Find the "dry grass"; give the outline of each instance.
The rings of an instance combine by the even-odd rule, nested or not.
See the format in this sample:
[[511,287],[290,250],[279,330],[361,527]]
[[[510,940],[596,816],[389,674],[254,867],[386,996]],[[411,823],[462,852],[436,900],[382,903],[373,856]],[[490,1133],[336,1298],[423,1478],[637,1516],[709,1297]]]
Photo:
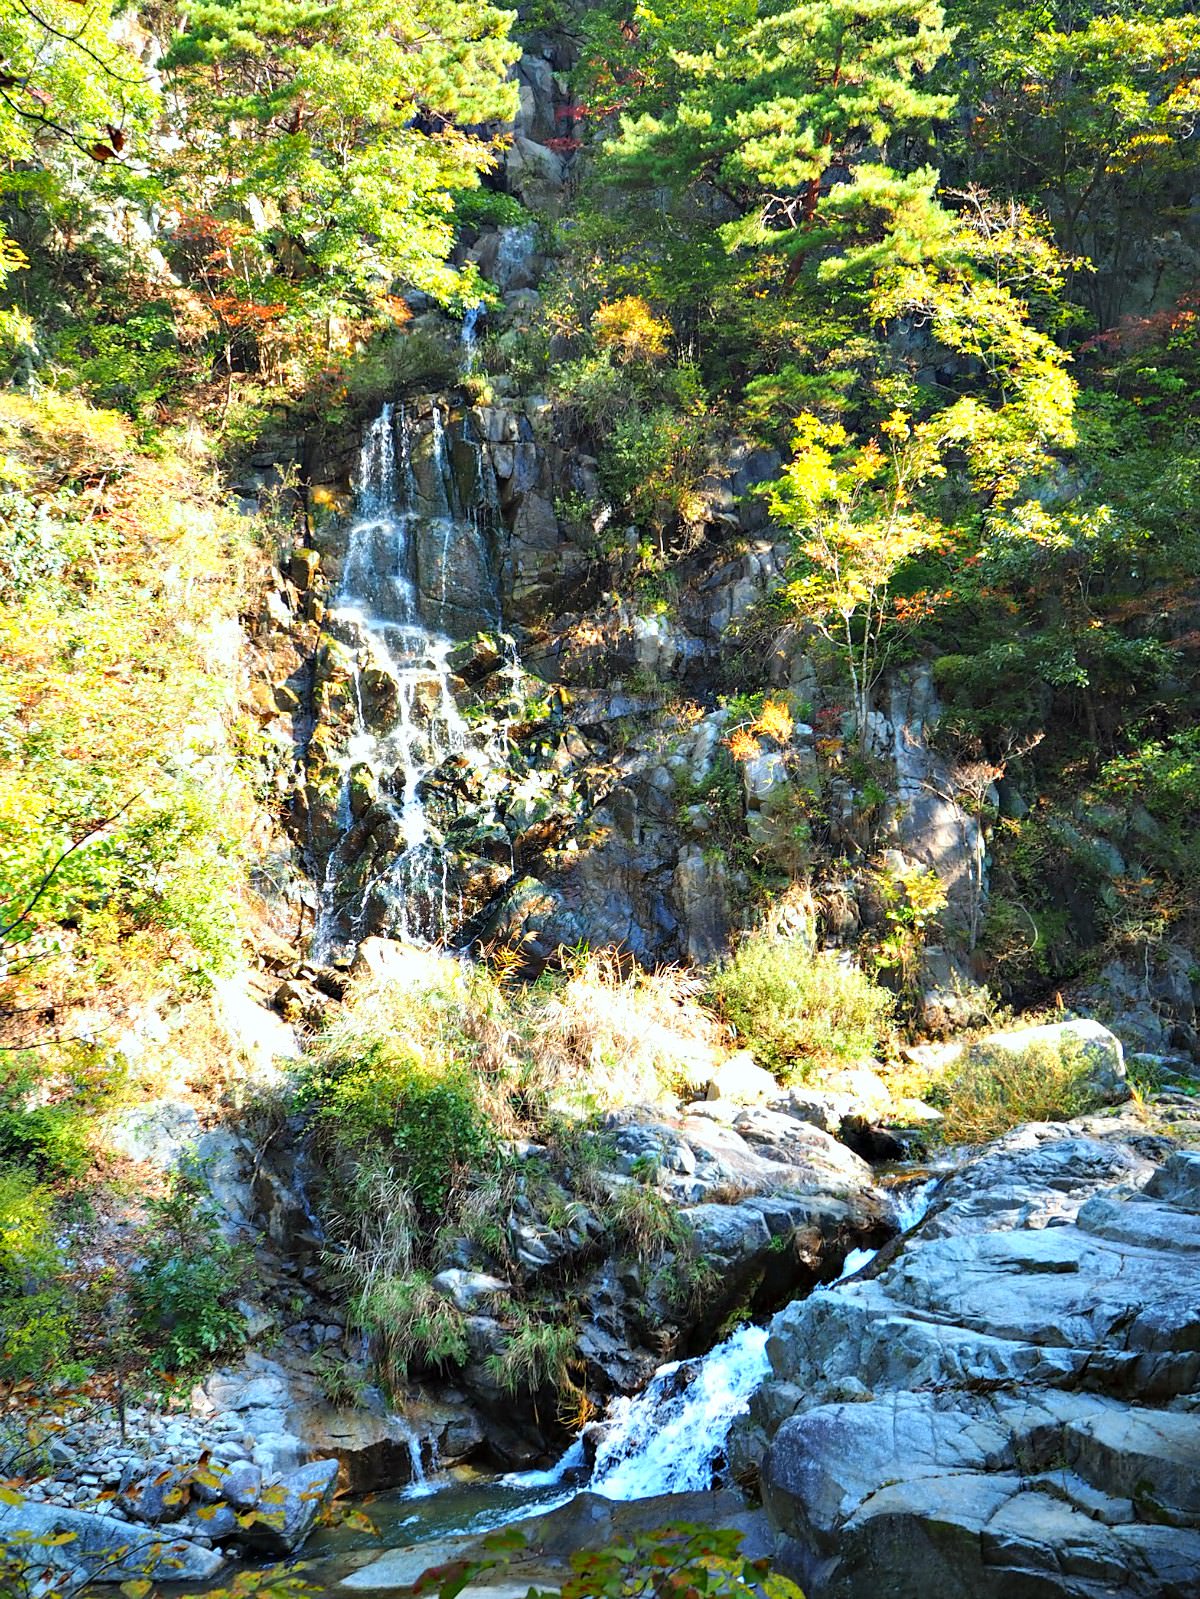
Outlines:
[[545,1085],[568,1097],[590,1098],[605,1108],[634,1103],[653,1103],[705,1083],[722,1055],[722,1029],[698,1000],[702,983],[675,967],[648,974],[624,964],[612,952],[594,952],[574,964],[564,983],[547,997],[533,993],[526,1002],[530,1025],[529,1041]]

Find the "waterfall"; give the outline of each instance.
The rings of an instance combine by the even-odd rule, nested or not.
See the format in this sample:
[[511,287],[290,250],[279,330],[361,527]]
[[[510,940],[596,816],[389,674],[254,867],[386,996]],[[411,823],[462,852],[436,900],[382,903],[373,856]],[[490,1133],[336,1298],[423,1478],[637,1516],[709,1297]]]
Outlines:
[[[354,478],[355,504],[341,580],[326,619],[326,631],[349,652],[354,720],[337,759],[341,782],[337,817],[340,839],[329,857],[312,953],[317,962],[329,961],[338,945],[377,932],[419,943],[448,943],[462,914],[449,880],[449,864],[440,831],[428,811],[427,781],[449,757],[470,752],[471,738],[455,701],[448,662],[454,642],[422,617],[422,601],[442,618],[458,598],[449,584],[452,558],[460,540],[469,537],[479,548],[481,533],[477,508],[461,521],[454,514],[454,490],[441,411],[435,405],[427,428],[429,486],[421,496],[414,461],[415,424],[405,408],[387,404],[365,431]],[[422,558],[433,570],[420,571]]]
[[[709,1489],[721,1467],[731,1426],[748,1408],[751,1398],[770,1370],[766,1351],[768,1328],[743,1326],[701,1359],[661,1366],[643,1393],[611,1403],[588,1486],[591,1491],[616,1500],[632,1500],[661,1494]],[[938,1179],[934,1179],[897,1188],[891,1197],[900,1231],[909,1232],[926,1214]],[[580,1463],[581,1453],[576,1444],[551,1472],[506,1479],[541,1486],[561,1480]],[[851,1250],[836,1282],[819,1291],[828,1292],[870,1262],[879,1251]]]
[[460,338],[462,353],[462,364],[464,372],[469,375],[474,371],[477,350],[478,326],[486,308],[482,301],[466,308],[461,325]]
[[609,1411],[609,1426],[596,1454],[590,1489],[613,1500],[630,1500],[653,1495],[709,1489],[723,1460],[725,1444],[733,1421],[747,1410],[751,1396],[768,1373],[766,1327],[748,1326],[740,1329],[698,1362],[663,1366],[640,1396],[616,1401]]

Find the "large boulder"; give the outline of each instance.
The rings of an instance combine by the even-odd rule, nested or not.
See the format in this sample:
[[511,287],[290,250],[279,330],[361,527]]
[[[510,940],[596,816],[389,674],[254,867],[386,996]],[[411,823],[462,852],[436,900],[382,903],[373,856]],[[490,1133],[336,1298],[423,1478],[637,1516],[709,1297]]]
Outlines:
[[1115,1591],[1143,1598],[1192,1595],[1200,1561],[1200,1285],[1200,1154],[1171,1153],[1161,1167],[1162,1141],[1111,1123],[1019,1129],[946,1184],[924,1226],[883,1269],[788,1307],[774,1319],[767,1347],[773,1375],[756,1396],[738,1448],[744,1459],[754,1436],[770,1440],[761,1467],[766,1504],[781,1534],[781,1556],[813,1599],[972,1599],[1094,1599]]
[[0,1551],[5,1559],[24,1564],[31,1580],[47,1567],[62,1573],[70,1584],[84,1577],[94,1582],[115,1583],[145,1579],[156,1582],[209,1582],[225,1564],[225,1556],[189,1540],[110,1516],[25,1499],[16,1505],[0,1504]]

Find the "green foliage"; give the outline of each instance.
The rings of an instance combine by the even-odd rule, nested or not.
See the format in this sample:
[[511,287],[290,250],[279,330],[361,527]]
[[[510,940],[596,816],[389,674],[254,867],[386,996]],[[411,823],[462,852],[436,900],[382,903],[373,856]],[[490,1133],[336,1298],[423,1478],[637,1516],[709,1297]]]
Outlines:
[[1156,740],[1146,743],[1128,754],[1106,762],[1099,776],[1099,786],[1102,792],[1121,804],[1141,803],[1154,816],[1168,821],[1195,822],[1200,806],[1200,731],[1191,729],[1170,735],[1165,741]]
[[250,1264],[245,1247],[229,1242],[222,1233],[219,1213],[198,1172],[184,1170],[173,1175],[164,1194],[147,1202],[147,1223],[138,1238],[141,1261],[133,1277],[132,1300],[139,1332],[154,1351],[153,1364],[162,1371],[192,1373],[235,1351],[247,1338],[247,1325],[235,1302],[245,1287]]
[[346,1157],[357,1157],[368,1146],[384,1149],[424,1215],[435,1216],[443,1211],[457,1183],[487,1158],[493,1146],[490,1131],[469,1071],[454,1061],[430,1061],[401,1039],[374,1041],[355,1059],[334,1061],[306,1079],[301,1101],[315,1103],[322,1131]]
[[819,214],[822,178],[834,158],[857,145],[883,145],[891,135],[918,130],[949,110],[951,101],[922,87],[922,80],[949,45],[940,7],[925,0],[889,0],[883,5],[852,0],[801,4],[784,9],[743,0],[730,15],[695,0],[669,12],[637,11],[636,96],[607,152],[620,179],[652,188],[703,185],[732,203],[738,215],[718,230],[728,246],[770,243],[798,253]]
[[177,452],[141,453],[126,421],[76,400],[46,392],[35,400],[9,395],[0,404],[0,492],[26,510],[0,537],[0,653],[5,679],[0,761],[0,923],[9,1001],[28,1006],[39,982],[59,982],[60,1004],[86,999],[97,983],[196,990],[227,970],[238,943],[235,902],[238,832],[246,824],[249,795],[222,748],[235,690],[236,652],[229,638],[253,556],[238,521],[218,506],[212,481]]
[[1175,267],[1171,247],[1154,233],[1188,193],[1192,120],[1195,113],[1200,27],[1192,9],[1169,2],[1146,7],[1119,0],[1081,9],[1055,2],[1034,13],[1020,7],[956,0],[947,11],[972,42],[971,51],[944,71],[973,114],[964,119],[961,156],[972,179],[1047,209],[1067,255],[1088,259],[1093,269],[1079,272],[1076,289],[1103,328],[1112,324],[1137,293],[1137,276]]
[[166,308],[132,315],[108,324],[93,322],[69,330],[58,343],[57,357],[71,365],[84,392],[97,404],[112,407],[140,420],[146,418],[178,381],[181,365],[175,322]]
[[972,1046],[962,1066],[952,1068],[948,1077],[928,1090],[926,1098],[944,1112],[943,1134],[950,1143],[981,1143],[1025,1122],[1068,1120],[1096,1108],[1101,1101],[1089,1080],[1091,1063],[1084,1049],[1070,1040],[1059,1047],[1039,1043],[1020,1051],[982,1044]]
[[713,1000],[757,1059],[784,1080],[803,1078],[821,1065],[852,1064],[875,1052],[886,1034],[894,1000],[857,967],[830,953],[813,952],[803,940],[753,932],[741,941],[730,960],[711,975],[709,991]]
[[503,1350],[488,1357],[487,1368],[502,1389],[510,1395],[535,1394],[548,1389],[564,1395],[576,1390],[570,1371],[576,1355],[577,1331],[573,1326],[561,1322],[541,1321],[526,1313],[520,1313],[514,1326],[505,1330]]
[[0,1380],[44,1379],[53,1373],[69,1351],[71,1323],[70,1298],[54,1231],[52,1195],[21,1170],[13,1167],[0,1171]]
[[512,195],[487,188],[480,187],[451,191],[455,217],[460,226],[483,227],[487,226],[518,227],[532,223],[531,213]]
[[405,1379],[411,1369],[429,1370],[463,1365],[469,1356],[463,1315],[448,1298],[435,1289],[428,1274],[416,1273],[402,1276],[380,1274],[365,1282],[349,1303],[352,1323],[372,1336],[384,1370],[393,1385]]
[[495,158],[489,144],[460,130],[513,115],[517,93],[506,72],[518,52],[508,38],[509,14],[481,0],[407,0],[403,3],[283,0],[205,0],[192,8],[163,61],[169,89],[185,102],[184,147],[173,163],[192,210],[232,217],[244,202],[256,206],[262,221],[236,241],[242,271],[220,286],[213,302],[235,296],[252,307],[279,301],[278,315],[296,324],[322,306],[335,313],[341,302],[363,306],[400,280],[451,301],[479,298],[471,276],[446,266],[455,235],[452,192],[473,189]]

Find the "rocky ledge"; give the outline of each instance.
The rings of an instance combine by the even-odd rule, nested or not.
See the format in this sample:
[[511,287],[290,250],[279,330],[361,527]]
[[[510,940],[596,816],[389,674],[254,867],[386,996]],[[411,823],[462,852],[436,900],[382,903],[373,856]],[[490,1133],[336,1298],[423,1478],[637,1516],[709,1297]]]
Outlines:
[[1200,1153],[1180,1153],[1130,1120],[1027,1125],[996,1143],[947,1182],[923,1228],[861,1278],[788,1307],[773,1320],[768,1347],[772,1376],[759,1392],[738,1445],[744,1461],[758,1456],[766,1505],[779,1534],[779,1559],[813,1599],[874,1599],[885,1573],[888,1599],[1094,1599],[1117,1592],[1135,1599],[1194,1599],[1200,1566]]

